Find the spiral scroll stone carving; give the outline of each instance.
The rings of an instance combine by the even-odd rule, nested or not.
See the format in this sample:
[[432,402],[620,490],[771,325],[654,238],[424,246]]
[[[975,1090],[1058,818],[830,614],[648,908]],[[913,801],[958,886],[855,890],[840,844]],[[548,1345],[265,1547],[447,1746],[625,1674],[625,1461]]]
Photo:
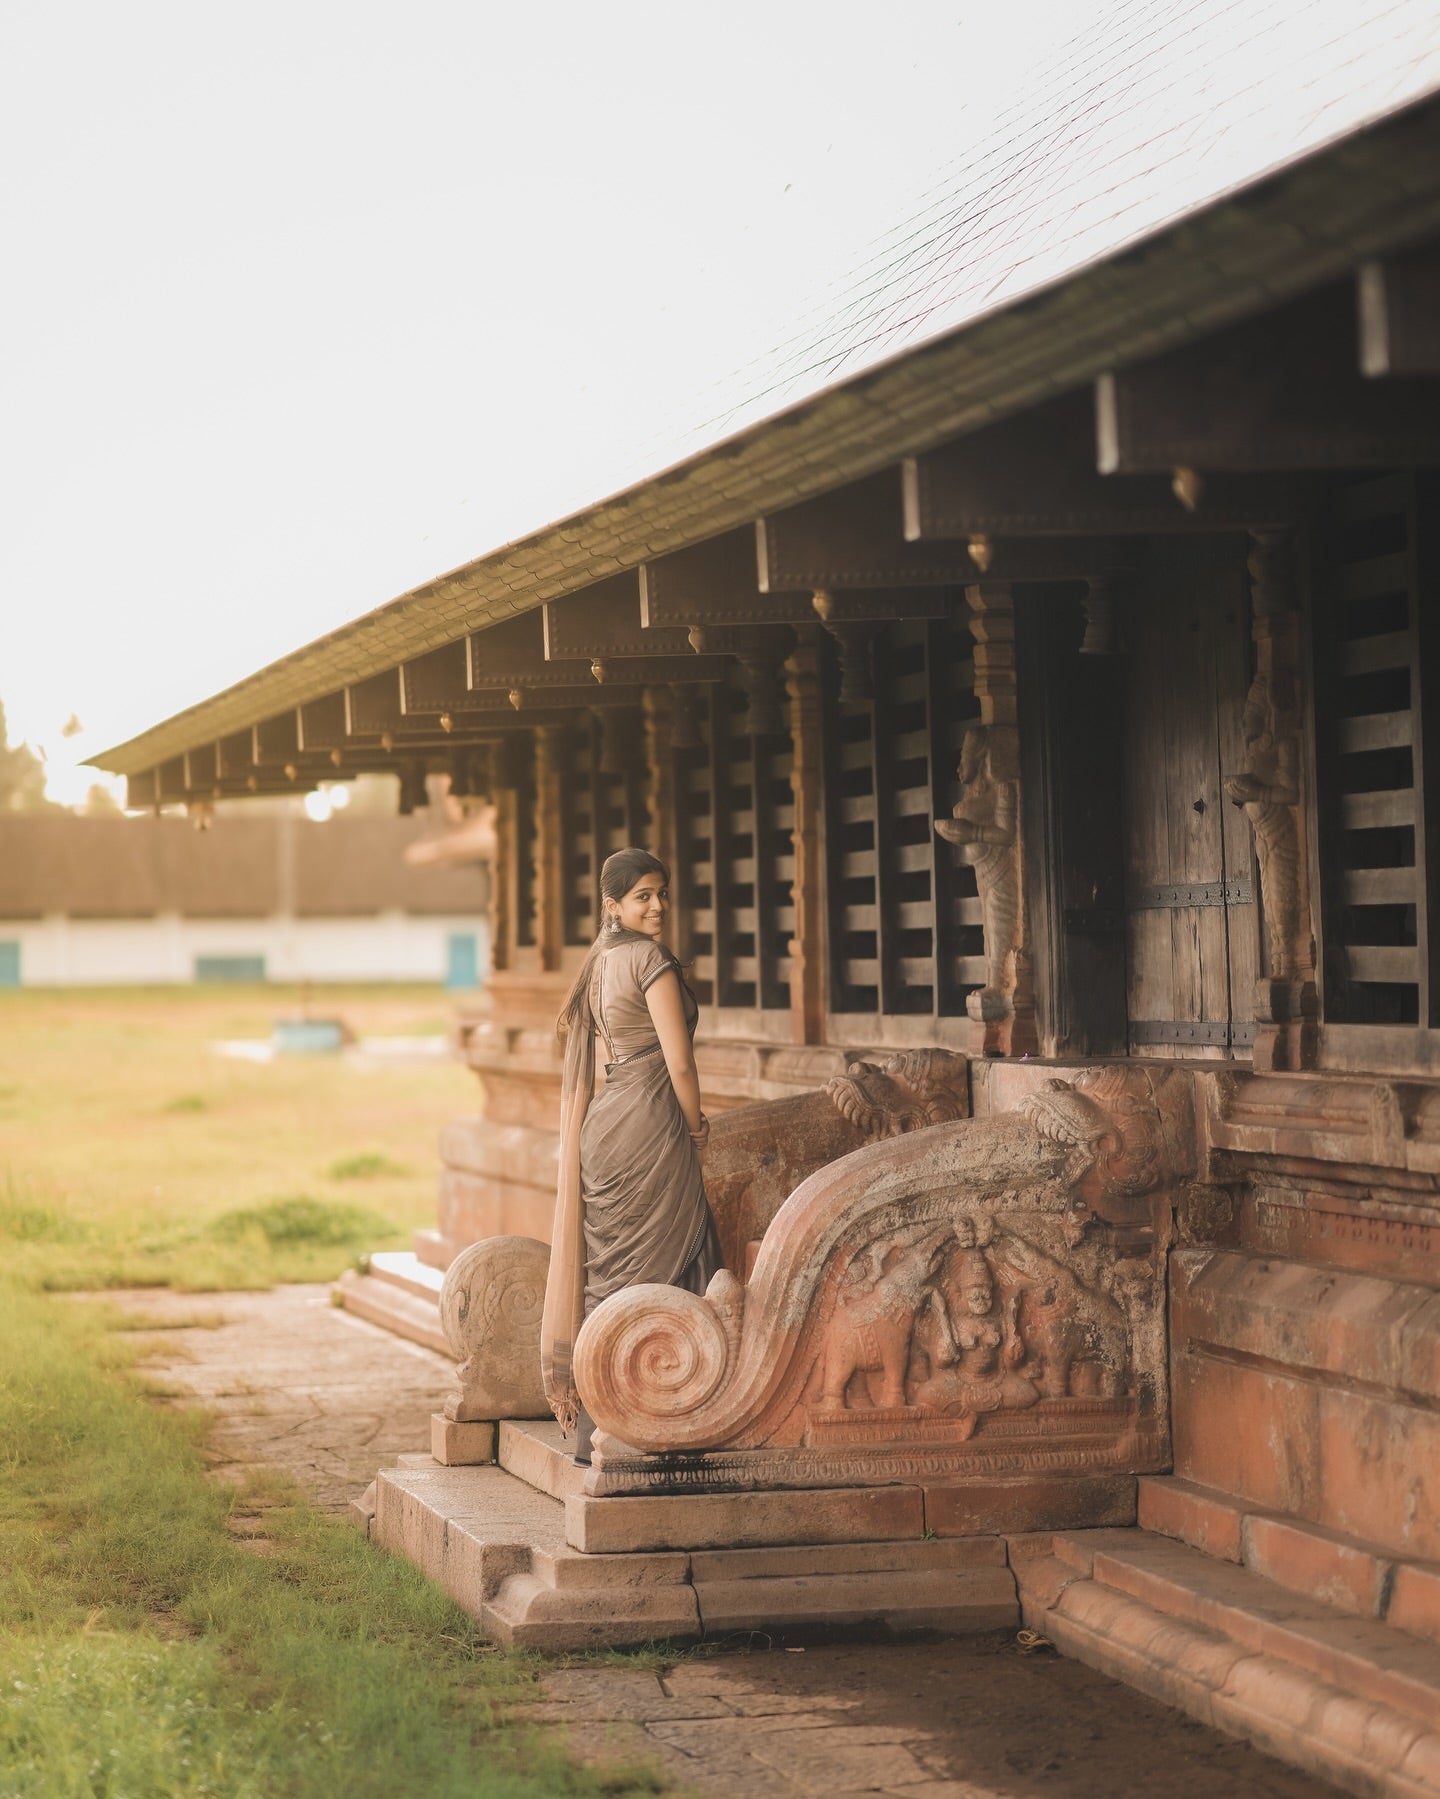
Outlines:
[[548,1414],[540,1372],[540,1327],[549,1257],[549,1247],[536,1239],[514,1236],[485,1238],[461,1251],[447,1270],[440,1297],[440,1322],[457,1363],[456,1388],[444,1406],[447,1417],[459,1420],[542,1417]]
[[[592,1414],[611,1420],[627,1442],[642,1448],[654,1441],[683,1441],[686,1420],[700,1414],[724,1385],[738,1334],[728,1312],[685,1290],[659,1284],[643,1284],[616,1293],[586,1321],[579,1334],[575,1352],[576,1385]],[[725,1309],[733,1300],[734,1276],[717,1275],[715,1283],[728,1283],[717,1297]]]

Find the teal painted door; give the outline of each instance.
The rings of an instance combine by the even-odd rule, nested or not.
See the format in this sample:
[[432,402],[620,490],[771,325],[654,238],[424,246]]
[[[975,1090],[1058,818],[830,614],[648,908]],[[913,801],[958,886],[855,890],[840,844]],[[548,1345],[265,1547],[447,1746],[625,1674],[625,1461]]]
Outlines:
[[477,939],[475,933],[451,933],[448,940],[447,968],[445,986],[450,990],[471,989],[479,984],[478,954]]
[[0,941],[0,988],[11,987],[19,987],[21,983],[21,943],[13,940]]

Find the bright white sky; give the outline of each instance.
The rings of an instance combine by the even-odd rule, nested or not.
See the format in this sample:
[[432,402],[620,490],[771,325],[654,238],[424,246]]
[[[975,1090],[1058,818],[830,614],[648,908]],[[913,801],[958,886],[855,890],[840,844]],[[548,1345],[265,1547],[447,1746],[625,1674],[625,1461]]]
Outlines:
[[[48,753],[54,797],[76,802],[97,776],[77,763],[397,593],[616,488],[650,448],[695,422],[697,395],[778,341],[1010,99],[1043,53],[1104,9],[1105,0],[725,0],[725,5],[427,0],[229,0],[6,0],[0,20],[0,218],[6,276],[0,287],[0,688],[11,730]],[[61,738],[72,712],[86,730]]]

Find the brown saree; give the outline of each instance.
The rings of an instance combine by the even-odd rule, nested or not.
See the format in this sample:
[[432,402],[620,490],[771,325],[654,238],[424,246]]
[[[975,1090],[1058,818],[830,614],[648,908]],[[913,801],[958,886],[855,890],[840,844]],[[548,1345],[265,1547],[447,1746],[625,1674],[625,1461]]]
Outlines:
[[[609,1295],[631,1285],[655,1281],[701,1292],[723,1264],[696,1151],[649,1015],[646,989],[672,969],[680,983],[687,1024],[693,1037],[699,1010],[672,954],[647,937],[625,932],[597,959],[588,990],[589,1027],[573,1031],[566,1052],[556,1219],[542,1330],[542,1364],[548,1400],[567,1433],[581,1417],[572,1371],[573,1344],[583,1318]],[[592,1099],[596,1037],[606,1052],[605,1085]]]

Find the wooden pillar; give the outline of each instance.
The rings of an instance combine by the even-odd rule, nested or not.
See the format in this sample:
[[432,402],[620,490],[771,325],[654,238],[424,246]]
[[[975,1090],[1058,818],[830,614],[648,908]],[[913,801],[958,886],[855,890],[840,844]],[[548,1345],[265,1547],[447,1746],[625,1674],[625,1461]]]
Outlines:
[[671,871],[671,912],[667,936],[678,955],[688,939],[688,897],[685,884],[688,871],[677,867],[675,764],[673,745],[674,721],[674,696],[669,686],[646,686],[643,695],[643,706],[648,825],[649,850]]
[[1224,784],[1229,799],[1244,810],[1254,835],[1268,965],[1256,989],[1254,1067],[1265,1072],[1313,1068],[1318,1053],[1315,936],[1311,907],[1302,746],[1302,622],[1295,589],[1294,546],[1288,532],[1256,532],[1249,557],[1255,670],[1245,703],[1242,727],[1245,769]]
[[785,664],[792,749],[791,785],[794,802],[793,841],[794,878],[792,891],[795,927],[790,943],[790,1005],[792,1042],[817,1045],[824,1040],[825,938],[822,809],[821,665],[818,627],[798,627],[797,642]]
[[538,968],[542,973],[560,970],[564,943],[564,864],[562,782],[562,731],[556,726],[542,726],[535,731],[536,834],[535,839],[535,936]]
[[937,829],[975,869],[982,914],[986,976],[984,987],[967,995],[966,1012],[981,1027],[983,1053],[992,1057],[1037,1052],[1032,982],[1026,945],[1013,589],[1006,583],[974,585],[966,590],[974,645],[975,689],[981,721],[965,733],[959,771],[962,792],[950,819],[937,821]]
[[517,795],[514,787],[497,783],[494,790],[495,820],[495,845],[491,894],[491,966],[493,972],[505,972],[513,966],[514,894],[518,826]]

